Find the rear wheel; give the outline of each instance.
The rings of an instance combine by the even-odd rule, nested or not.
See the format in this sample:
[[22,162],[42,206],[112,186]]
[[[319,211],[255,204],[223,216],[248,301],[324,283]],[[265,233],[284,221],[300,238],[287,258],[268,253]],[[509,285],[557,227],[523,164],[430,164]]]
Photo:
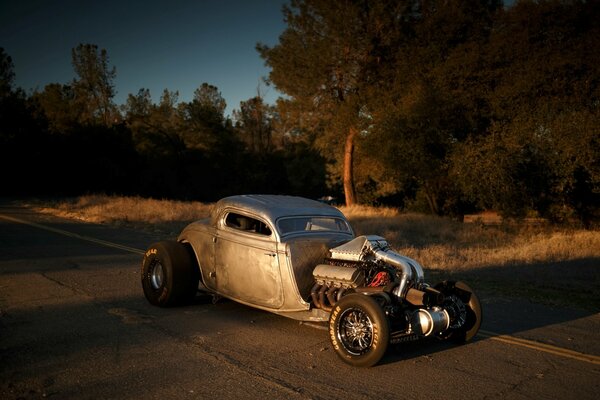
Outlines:
[[447,339],[462,343],[470,340],[478,333],[482,320],[482,313],[480,301],[472,289],[463,282],[446,281],[436,284],[435,288],[444,294],[445,298],[443,306],[448,312],[450,316],[450,327],[438,336],[442,339]]
[[163,241],[154,244],[149,247],[145,254],[142,266],[142,285],[145,296],[150,303],[157,306],[166,307],[182,304],[190,301],[197,293],[199,278],[199,271],[191,251],[187,245],[172,241]]
[[341,299],[334,307],[331,313],[329,324],[330,339],[337,354],[345,362],[356,367],[369,367],[375,365],[385,354],[389,341],[389,325],[383,310],[376,300],[369,296],[361,294],[349,294]]

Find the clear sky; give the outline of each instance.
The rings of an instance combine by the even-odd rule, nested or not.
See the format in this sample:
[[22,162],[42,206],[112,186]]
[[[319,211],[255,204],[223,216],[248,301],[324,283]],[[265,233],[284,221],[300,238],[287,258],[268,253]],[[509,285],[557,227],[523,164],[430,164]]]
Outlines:
[[150,89],[153,101],[158,102],[163,89],[179,91],[179,101],[190,101],[194,91],[204,82],[217,86],[227,102],[227,113],[239,108],[239,102],[255,96],[259,87],[267,102],[273,103],[278,95],[275,89],[264,84],[261,78],[267,76],[269,71],[255,49],[256,42],[274,45],[285,28],[281,9],[286,0],[173,0],[167,1],[89,0],[0,0],[0,45],[13,60],[16,76],[16,85],[28,92],[35,89],[42,90],[47,83],[68,83],[76,77],[71,64],[71,49],[82,43],[91,43],[107,50],[111,65],[117,69],[115,102],[122,105],[130,92],[136,94],[141,87]]

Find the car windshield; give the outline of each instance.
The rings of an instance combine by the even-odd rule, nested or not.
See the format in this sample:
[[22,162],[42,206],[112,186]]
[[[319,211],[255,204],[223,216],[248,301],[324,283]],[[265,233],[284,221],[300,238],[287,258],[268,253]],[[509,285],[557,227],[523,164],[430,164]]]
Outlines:
[[281,235],[285,235],[296,232],[317,231],[329,231],[351,233],[348,223],[344,219],[335,217],[312,216],[304,216],[300,217],[288,217],[277,220],[277,226]]

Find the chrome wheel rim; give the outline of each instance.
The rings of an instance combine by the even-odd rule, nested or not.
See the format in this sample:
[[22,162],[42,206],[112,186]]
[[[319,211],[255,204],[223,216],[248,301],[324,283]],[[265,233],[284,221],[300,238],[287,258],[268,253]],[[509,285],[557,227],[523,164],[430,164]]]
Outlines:
[[152,265],[151,267],[150,274],[150,281],[151,285],[154,290],[157,290],[162,287],[164,279],[164,273],[162,265],[159,261],[155,261]]
[[373,341],[373,325],[368,315],[363,310],[356,308],[349,308],[342,313],[339,320],[337,336],[340,342],[348,353],[355,355],[360,355],[365,353],[371,348]]

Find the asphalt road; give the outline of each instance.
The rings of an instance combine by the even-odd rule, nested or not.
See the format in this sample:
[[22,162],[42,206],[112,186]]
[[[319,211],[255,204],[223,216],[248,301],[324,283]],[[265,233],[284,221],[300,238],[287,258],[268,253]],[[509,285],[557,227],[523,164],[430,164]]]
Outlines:
[[0,205],[0,399],[182,399],[211,398],[254,399],[259,398],[368,399],[596,399],[600,390],[600,314],[579,310],[551,308],[523,300],[495,297],[480,293],[484,309],[482,333],[471,343],[459,346],[438,342],[404,344],[391,349],[380,365],[367,369],[351,368],[340,361],[331,348],[325,330],[227,301],[215,303],[203,302],[182,308],[160,309],[147,304],[140,286],[141,250],[157,238],[149,234],[75,222],[41,215],[7,203]]

